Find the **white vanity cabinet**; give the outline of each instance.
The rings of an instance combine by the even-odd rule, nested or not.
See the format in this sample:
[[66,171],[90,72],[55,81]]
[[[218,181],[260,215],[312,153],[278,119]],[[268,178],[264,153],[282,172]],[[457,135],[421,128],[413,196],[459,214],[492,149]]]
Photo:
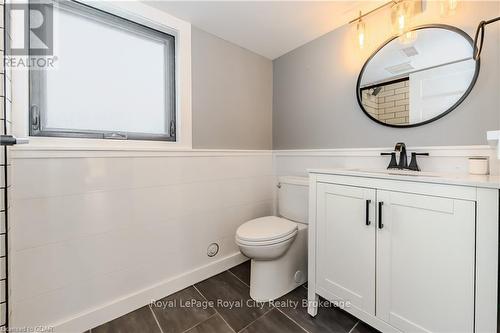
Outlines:
[[383,332],[496,332],[497,313],[498,219],[499,192],[496,180],[483,183],[447,184],[444,179],[430,180],[424,177],[400,176],[380,175],[318,170],[310,173],[309,285],[310,315],[316,315],[315,301],[321,296],[331,301],[342,301],[347,304],[345,310]]
[[378,214],[382,228],[377,227],[376,265],[377,269],[376,282],[377,296],[377,317],[397,328],[406,332],[473,332],[474,314],[474,265],[475,243],[475,202],[470,201],[386,191],[377,191]]
[[375,212],[376,191],[372,189],[362,188],[332,184],[319,183],[317,190],[317,263],[322,263],[317,266],[317,286],[322,289],[349,301],[358,308],[370,314],[375,315],[375,254],[376,238],[373,220]]

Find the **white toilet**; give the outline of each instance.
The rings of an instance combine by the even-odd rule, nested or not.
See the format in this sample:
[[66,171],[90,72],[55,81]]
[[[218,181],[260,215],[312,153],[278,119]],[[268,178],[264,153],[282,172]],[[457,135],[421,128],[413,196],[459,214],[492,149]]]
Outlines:
[[270,216],[250,220],[239,227],[236,233],[236,242],[242,253],[251,259],[250,296],[257,301],[269,301],[279,298],[307,281],[307,234],[308,212],[308,178],[302,177],[279,177],[278,210],[280,217]]

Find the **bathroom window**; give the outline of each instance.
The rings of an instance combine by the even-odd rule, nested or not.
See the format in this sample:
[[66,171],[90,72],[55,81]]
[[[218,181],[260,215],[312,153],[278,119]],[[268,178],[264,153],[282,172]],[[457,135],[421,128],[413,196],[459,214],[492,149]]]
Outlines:
[[176,141],[176,93],[175,34],[140,24],[85,5],[70,1],[55,2],[53,13],[54,23],[53,27],[54,55],[58,58],[54,63],[54,68],[30,71],[30,135],[35,136],[172,141]]

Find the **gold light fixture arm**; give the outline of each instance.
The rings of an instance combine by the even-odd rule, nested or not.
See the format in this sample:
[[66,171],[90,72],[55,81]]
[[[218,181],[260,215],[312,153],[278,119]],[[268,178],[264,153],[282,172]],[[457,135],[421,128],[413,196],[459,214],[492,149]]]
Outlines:
[[393,0],[379,6],[376,8],[366,13],[361,15],[361,14],[356,18],[350,21],[349,20],[349,24],[356,22],[369,15],[387,6],[396,4],[400,1],[394,0]]

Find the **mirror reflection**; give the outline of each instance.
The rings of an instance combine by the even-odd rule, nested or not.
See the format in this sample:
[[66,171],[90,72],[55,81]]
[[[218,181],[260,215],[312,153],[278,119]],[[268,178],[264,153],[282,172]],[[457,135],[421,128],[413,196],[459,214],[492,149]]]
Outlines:
[[366,114],[380,123],[392,126],[414,126],[434,120],[439,118],[453,109],[466,97],[473,85],[477,76],[476,67],[478,63],[472,59],[473,49],[470,37],[460,30],[446,27],[424,27],[413,31],[406,36],[394,39],[381,48],[366,63],[360,75],[358,82],[358,100]]

